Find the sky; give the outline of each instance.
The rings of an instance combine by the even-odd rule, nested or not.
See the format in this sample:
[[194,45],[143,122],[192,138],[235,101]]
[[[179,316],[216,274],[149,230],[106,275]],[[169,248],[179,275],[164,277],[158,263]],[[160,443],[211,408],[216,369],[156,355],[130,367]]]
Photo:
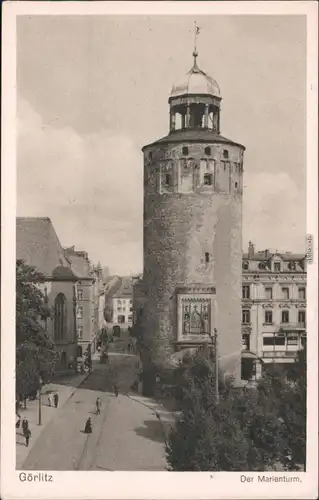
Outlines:
[[[143,271],[143,159],[141,147],[168,134],[168,98],[172,85],[192,67],[194,17],[187,16],[20,16],[17,23],[17,215],[50,217],[63,247],[75,245],[77,249],[86,250],[92,262],[108,266],[112,273],[126,275]],[[244,145],[243,245],[246,250],[249,239],[260,249],[303,252],[305,247],[306,221],[306,25],[304,16],[212,16],[195,18],[201,29],[197,44],[199,67],[218,81],[221,91],[221,134]]]

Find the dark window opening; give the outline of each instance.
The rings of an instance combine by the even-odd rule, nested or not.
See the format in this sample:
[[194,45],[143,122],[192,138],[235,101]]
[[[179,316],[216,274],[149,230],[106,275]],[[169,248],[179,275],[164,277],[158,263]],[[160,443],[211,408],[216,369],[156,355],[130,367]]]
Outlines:
[[189,152],[188,147],[183,147],[182,150],[183,155],[188,155]]
[[306,320],[306,311],[299,311],[298,314],[298,323],[305,326]]
[[268,337],[264,337],[263,340],[263,346],[285,346],[285,337],[274,336],[270,336]]
[[248,270],[249,268],[249,263],[248,262],[244,262],[243,264],[243,268],[244,270]]
[[65,338],[66,330],[67,315],[66,306],[66,297],[61,293],[57,295],[55,300],[54,317],[54,336],[55,340],[62,340]]
[[206,155],[210,155],[211,153],[211,148],[209,147],[205,147],[205,153]]
[[223,157],[225,158],[229,158],[229,151],[228,150],[224,150],[223,153]]
[[238,186],[238,182],[235,182],[235,188],[239,187]]
[[304,300],[306,299],[306,292],[305,288],[299,288],[298,291],[298,295],[299,299]]
[[171,175],[169,174],[165,174],[165,184],[166,186],[170,186],[171,184]]
[[205,263],[209,263],[210,259],[209,253],[207,251],[205,254]]
[[288,269],[294,271],[296,270],[296,262],[289,262],[288,265]]
[[265,314],[265,323],[268,324],[272,324],[273,321],[272,316],[272,311],[267,311],[266,309]]
[[283,310],[285,311],[282,311],[281,319],[281,323],[289,323],[289,311]]
[[242,311],[242,323],[245,324],[249,324],[250,322],[250,310],[245,309],[243,310]]
[[149,152],[149,158],[151,161],[152,157],[152,152]]
[[212,174],[207,173],[205,174],[204,175],[204,185],[212,185]]
[[242,297],[245,299],[249,299],[250,297],[250,286],[248,285],[243,285],[242,288]]
[[279,262],[275,262],[274,264],[274,268],[275,272],[280,272],[281,270],[281,263]]

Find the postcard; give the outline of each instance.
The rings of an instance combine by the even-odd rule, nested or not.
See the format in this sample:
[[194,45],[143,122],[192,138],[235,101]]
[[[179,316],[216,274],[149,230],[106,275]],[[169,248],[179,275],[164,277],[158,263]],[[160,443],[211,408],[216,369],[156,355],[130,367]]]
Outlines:
[[106,499],[317,498],[318,472],[318,335],[318,121],[318,8],[316,2],[39,2],[5,2],[3,7],[2,206],[2,344],[1,495],[6,499]]

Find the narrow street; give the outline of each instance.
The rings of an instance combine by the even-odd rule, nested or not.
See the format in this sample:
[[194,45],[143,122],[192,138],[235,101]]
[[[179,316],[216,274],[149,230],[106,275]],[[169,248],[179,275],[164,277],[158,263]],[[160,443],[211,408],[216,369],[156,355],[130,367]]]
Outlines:
[[[58,409],[56,415],[43,431],[34,445],[21,468],[27,470],[165,470],[165,457],[163,428],[154,411],[141,401],[132,400],[127,394],[135,378],[136,370],[136,357],[132,355],[110,353],[110,361],[109,366],[100,364],[96,361],[93,365],[93,372],[75,391],[62,407]],[[93,432],[90,436],[83,432],[86,419],[90,416],[93,424]],[[98,395],[102,401],[101,415],[95,415],[95,402]],[[115,379],[121,392],[117,398],[113,393],[113,379]]]

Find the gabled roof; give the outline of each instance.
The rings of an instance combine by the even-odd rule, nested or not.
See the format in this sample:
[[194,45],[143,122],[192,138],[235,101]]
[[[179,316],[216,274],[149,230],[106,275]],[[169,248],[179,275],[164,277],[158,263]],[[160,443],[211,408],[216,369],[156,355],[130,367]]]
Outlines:
[[107,293],[108,296],[114,298],[124,298],[131,299],[133,294],[133,282],[131,277],[117,277],[117,281],[116,282]]
[[17,217],[16,222],[16,259],[24,260],[26,264],[37,268],[45,276],[49,278],[61,279],[65,279],[74,281],[76,278],[71,268],[70,262],[66,257],[62,247],[50,219],[46,217]]
[[71,264],[72,269],[75,275],[80,279],[90,279],[95,280],[95,278],[92,274],[91,271],[90,262],[81,255],[76,255],[76,253],[69,253],[68,249],[65,250],[66,255],[69,260]]

